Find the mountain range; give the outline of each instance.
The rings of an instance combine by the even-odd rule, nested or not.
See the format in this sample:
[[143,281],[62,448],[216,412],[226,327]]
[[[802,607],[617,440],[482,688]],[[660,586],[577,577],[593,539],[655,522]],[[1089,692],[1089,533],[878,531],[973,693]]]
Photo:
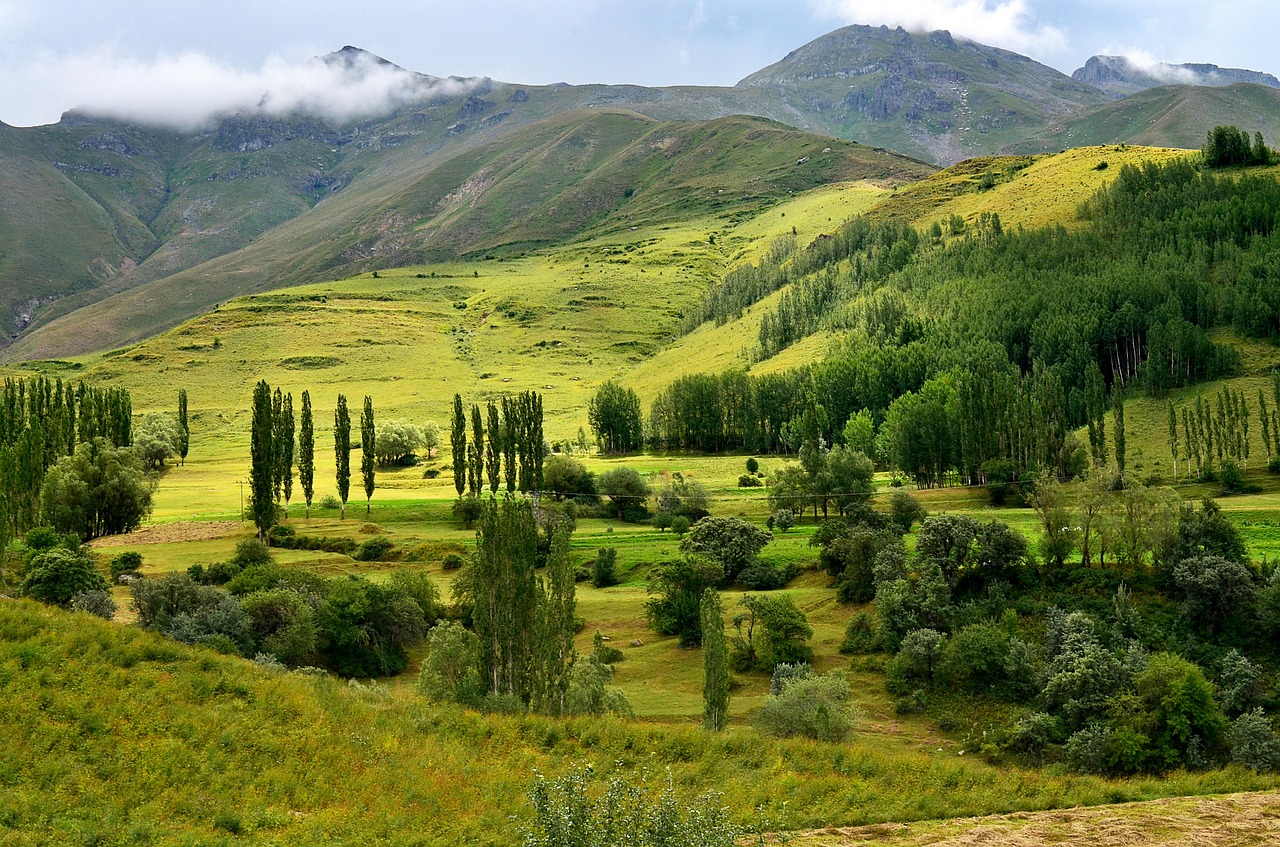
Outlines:
[[[382,114],[350,118],[261,109],[217,117],[194,129],[165,128],[77,111],[46,127],[0,127],[0,326],[5,358],[47,358],[112,348],[153,334],[238,294],[380,268],[483,255],[511,255],[666,216],[743,213],[822,182],[867,179],[900,185],[967,157],[1119,142],[1196,148],[1215,123],[1240,123],[1274,137],[1280,117],[1280,90],[1269,75],[1198,65],[1143,70],[1113,57],[1095,57],[1072,78],[1022,55],[936,33],[853,25],[825,35],[730,87],[595,85],[522,85],[483,78],[438,78],[406,71],[351,46],[318,60],[355,81],[372,72],[400,74],[397,97]],[[1151,87],[1166,77],[1188,84]]]

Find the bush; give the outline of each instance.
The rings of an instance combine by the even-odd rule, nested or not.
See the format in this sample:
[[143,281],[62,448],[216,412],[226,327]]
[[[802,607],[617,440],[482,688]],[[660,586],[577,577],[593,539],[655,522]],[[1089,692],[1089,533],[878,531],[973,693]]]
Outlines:
[[110,564],[110,573],[113,581],[118,581],[120,575],[137,573],[142,564],[142,555],[135,551],[126,551],[114,556]]
[[813,632],[804,614],[788,595],[772,596],[746,594],[738,602],[747,611],[734,617],[735,634],[732,639],[731,664],[736,670],[760,669],[771,672],[780,663],[794,664],[807,663],[812,659],[812,650],[807,643]]
[[88,554],[71,551],[63,547],[54,547],[40,552],[32,558],[22,585],[22,593],[26,596],[47,603],[65,607],[69,606],[73,597],[83,592],[107,591],[108,584]]
[[946,635],[933,629],[923,628],[909,632],[903,639],[897,658],[905,678],[932,682],[935,669],[942,655],[947,639]]
[[384,561],[395,548],[394,543],[386,537],[378,536],[367,540],[360,544],[352,557],[357,561],[367,562],[374,561]]
[[682,515],[672,517],[670,527],[673,533],[678,537],[682,538],[689,531],[690,525],[689,519]]
[[913,496],[902,490],[897,490],[892,493],[889,500],[891,522],[904,534],[910,531],[914,523],[924,519],[927,515],[926,511]]
[[273,561],[244,568],[234,577],[226,583],[225,588],[229,593],[238,596],[244,596],[261,591],[265,591],[276,588],[281,581],[282,571]]
[[476,635],[457,622],[441,622],[431,629],[427,639],[429,651],[422,663],[417,682],[417,690],[429,699],[471,705],[478,704],[484,692],[478,669],[479,641]]
[[308,665],[314,657],[318,636],[311,605],[297,592],[285,589],[275,589],[255,593],[245,598],[241,605],[248,619],[259,653],[255,655],[255,661],[259,661],[256,655],[266,655],[276,662],[289,667]]
[[463,556],[457,553],[449,553],[444,556],[442,560],[442,566],[443,570],[455,570],[459,569],[463,566],[464,562]]
[[839,648],[839,653],[857,655],[871,653],[879,649],[879,643],[876,634],[872,617],[867,612],[861,612],[851,618],[846,628],[843,640]]
[[1227,715],[1241,715],[1255,705],[1260,693],[1260,669],[1239,651],[1232,648],[1223,658],[1218,681],[1218,703]]
[[745,464],[745,469],[749,474],[754,475],[759,471],[759,461],[754,457],[747,457]]
[[614,669],[593,653],[577,657],[569,671],[568,687],[565,700],[567,713],[571,715],[595,715],[614,714],[626,717],[634,716],[634,711],[620,690],[607,688],[614,675]]
[[954,633],[947,641],[936,670],[938,680],[946,685],[979,693],[996,693],[1016,698],[1029,695],[1034,683],[1034,671],[1029,648],[1024,642],[1007,634],[998,622],[968,625]]
[[616,548],[600,548],[593,563],[592,574],[592,583],[597,588],[609,587],[617,584],[616,564],[617,552]]
[[230,562],[242,569],[250,566],[267,564],[272,561],[271,555],[267,546],[255,538],[244,538],[237,543],[234,554]]
[[70,607],[75,610],[89,613],[108,620],[113,619],[117,609],[117,605],[107,590],[92,590],[78,593],[71,598]]
[[796,680],[813,677],[815,673],[810,663],[800,663],[796,664],[786,663],[781,663],[774,668],[771,678],[770,695],[780,695],[787,685]]
[[657,566],[650,573],[648,589],[652,597],[646,602],[646,616],[653,629],[663,635],[679,635],[681,647],[698,646],[701,642],[701,624],[700,601],[705,588],[716,586],[724,577],[723,569],[717,564],[686,557],[674,562]]
[[1184,596],[1183,608],[1189,619],[1211,633],[1217,633],[1223,624],[1252,609],[1256,591],[1252,573],[1243,563],[1215,555],[1201,555],[1182,560],[1174,567],[1173,580]]
[[1234,723],[1231,734],[1232,746],[1232,761],[1251,769],[1256,772],[1269,773],[1280,771],[1280,741],[1261,709],[1257,708],[1240,716]]
[[787,681],[779,694],[769,696],[764,704],[753,716],[752,722],[760,731],[779,737],[801,736],[828,742],[844,740],[851,732],[855,714],[849,702],[850,690],[848,681],[842,672],[834,671],[822,676],[804,676]]
[[772,540],[772,535],[754,524],[737,517],[705,517],[695,523],[680,543],[679,548],[683,554],[702,556],[716,562],[723,568],[726,582],[732,582],[741,571],[753,563],[760,550]]
[[741,585],[749,590],[763,591],[780,589],[797,576],[799,570],[793,562],[788,562],[782,565],[756,560],[739,574],[737,580]]
[[739,476],[737,484],[739,488],[745,488],[762,487],[763,485],[762,481],[753,475],[747,474]]
[[1246,487],[1243,473],[1239,465],[1232,460],[1224,459],[1221,464],[1219,479],[1222,485],[1222,494],[1227,495],[1244,493]]
[[589,789],[592,772],[589,767],[573,771],[556,779],[536,774],[529,796],[534,809],[534,818],[525,833],[524,844],[534,847],[612,847],[623,844],[652,845],[656,847],[679,847],[695,845],[702,847],[734,847],[741,833],[712,794],[682,806],[670,784],[655,797],[646,786],[628,784],[619,776],[612,776],[598,797]]
[[1013,725],[1004,746],[1012,752],[1023,754],[1038,760],[1042,758],[1048,748],[1060,739],[1061,728],[1058,720],[1052,715],[1042,712],[1033,712],[1022,717]]
[[775,529],[785,533],[795,526],[797,519],[796,513],[790,509],[783,508],[775,510],[771,513],[770,518],[772,522],[770,529]]
[[337,510],[341,508],[341,502],[337,496],[330,494],[322,497],[317,504],[318,508],[329,510]]
[[287,549],[295,547],[297,543],[297,534],[294,528],[285,524],[274,524],[269,528],[267,536],[269,546]]

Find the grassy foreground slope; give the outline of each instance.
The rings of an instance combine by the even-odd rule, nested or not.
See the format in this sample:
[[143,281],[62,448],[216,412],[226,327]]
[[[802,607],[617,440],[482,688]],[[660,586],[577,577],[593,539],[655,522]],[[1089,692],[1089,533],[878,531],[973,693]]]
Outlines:
[[[616,770],[647,773],[659,785],[669,777],[684,798],[715,789],[739,821],[750,821],[761,804],[775,824],[791,829],[964,816],[1221,791],[1227,776],[1220,772],[1150,780],[1114,781],[991,767],[979,761],[869,737],[838,746],[791,740],[761,744],[753,731],[738,728],[718,737],[696,729],[600,720],[556,720],[486,716],[430,705],[416,696],[265,669],[138,631],[20,601],[0,602],[0,686],[8,729],[0,753],[0,836],[6,845],[127,844],[516,844],[534,768],[554,773],[588,761],[601,779]],[[1272,788],[1274,780],[1230,773],[1232,787]]]

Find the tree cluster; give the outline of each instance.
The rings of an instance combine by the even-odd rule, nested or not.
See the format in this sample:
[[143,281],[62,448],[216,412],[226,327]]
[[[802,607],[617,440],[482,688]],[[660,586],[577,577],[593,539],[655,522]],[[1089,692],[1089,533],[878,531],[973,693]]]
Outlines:
[[1247,165],[1269,165],[1272,160],[1272,151],[1266,146],[1261,132],[1257,132],[1252,140],[1247,132],[1235,126],[1225,126],[1219,125],[1209,131],[1202,152],[1205,167],[1214,168]]
[[479,405],[472,405],[469,424],[461,395],[454,395],[451,433],[452,461],[455,489],[459,497],[479,498],[487,486],[492,496],[504,487],[507,493],[539,491],[543,488],[547,449],[543,434],[543,403],[541,395],[530,390],[514,396],[503,396],[499,402],[490,400],[483,415]]

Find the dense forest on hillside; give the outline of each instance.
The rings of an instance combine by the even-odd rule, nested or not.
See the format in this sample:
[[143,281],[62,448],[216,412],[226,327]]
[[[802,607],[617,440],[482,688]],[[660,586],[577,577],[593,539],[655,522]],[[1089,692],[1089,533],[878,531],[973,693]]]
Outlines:
[[[822,435],[828,444],[842,442],[845,422],[864,409],[876,422],[886,451],[922,418],[918,411],[935,402],[948,421],[931,438],[937,457],[882,455],[927,482],[952,469],[977,482],[985,461],[1011,459],[1022,471],[1039,466],[1067,470],[1059,444],[1091,415],[1085,385],[1090,368],[1098,369],[1105,388],[1162,394],[1170,389],[1234,373],[1241,367],[1236,351],[1211,339],[1210,331],[1226,326],[1247,337],[1273,339],[1280,335],[1280,297],[1271,278],[1279,249],[1280,185],[1266,177],[1202,170],[1191,161],[1123,168],[1113,182],[1080,208],[1081,228],[1007,231],[993,213],[966,224],[958,218],[937,222],[923,235],[900,224],[857,218],[800,251],[781,243],[756,265],[733,271],[689,315],[686,328],[701,320],[727,321],[772,292],[787,285],[780,301],[761,320],[756,356],[766,359],[817,330],[850,330],[821,362],[777,376],[742,372],[680,378],[654,402],[647,427],[651,442],[668,448],[795,450],[784,430],[811,398],[822,411]],[[988,420],[1010,435],[990,450],[974,454],[963,446],[966,418]],[[1016,435],[1030,426],[1048,433]],[[1041,444],[1018,451],[1016,441]]]

